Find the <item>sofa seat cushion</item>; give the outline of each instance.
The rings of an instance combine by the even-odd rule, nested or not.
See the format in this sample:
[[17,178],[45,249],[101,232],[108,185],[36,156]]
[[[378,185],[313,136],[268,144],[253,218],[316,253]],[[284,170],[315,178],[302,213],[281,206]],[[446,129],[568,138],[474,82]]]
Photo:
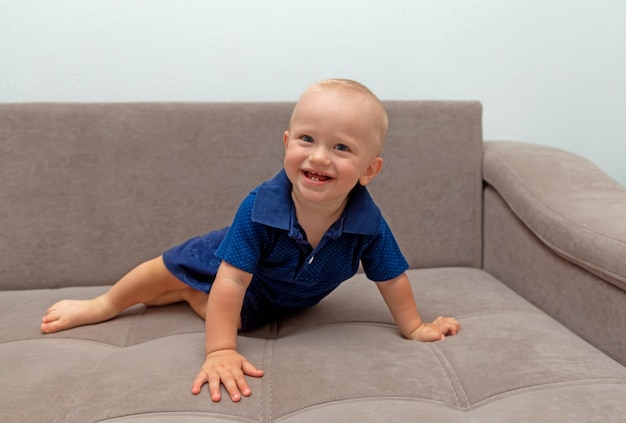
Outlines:
[[339,288],[317,306],[284,320],[238,337],[241,353],[267,372],[262,379],[248,378],[254,394],[237,404],[225,399],[217,404],[211,402],[207,390],[195,397],[190,393],[192,381],[203,359],[204,323],[184,304],[153,308],[135,307],[108,322],[49,335],[39,334],[39,320],[46,307],[62,298],[88,298],[105,291],[108,287],[92,287],[0,292],[0,351],[3,367],[0,377],[0,421],[101,422],[181,421],[231,422],[412,421],[417,415],[424,421],[452,422],[529,421],[542,422],[611,421],[611,416],[626,415],[626,369],[586,343],[485,272],[468,268],[441,268],[408,271],[422,316],[430,320],[441,314],[457,316],[462,326],[461,334],[433,344],[402,340],[374,284],[359,274]]

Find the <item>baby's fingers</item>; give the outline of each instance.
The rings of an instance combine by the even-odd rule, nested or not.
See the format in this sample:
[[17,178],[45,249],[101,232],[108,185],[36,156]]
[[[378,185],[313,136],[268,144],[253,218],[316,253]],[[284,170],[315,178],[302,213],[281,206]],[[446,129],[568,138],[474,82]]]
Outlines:
[[460,329],[460,324],[453,318],[448,318],[440,316],[431,323],[422,323],[409,337],[410,339],[429,342],[444,340],[446,335],[455,335]]
[[247,396],[251,395],[251,390],[247,382],[243,373],[239,370],[234,371],[222,370],[221,372],[215,371],[210,373],[208,378],[209,390],[212,401],[217,402],[221,400],[220,385],[224,385],[225,388],[233,402],[238,402],[242,399],[242,395]]
[[[225,378],[221,379],[228,392],[233,402],[237,402],[240,400],[242,395],[247,397],[251,395],[252,391],[248,384],[244,374],[245,373],[238,369]],[[259,377],[263,375],[262,371],[257,369],[246,361],[243,364],[242,368],[245,369],[247,363],[253,367],[255,371],[252,375],[253,376]],[[247,371],[246,374],[250,374]]]
[[[220,386],[222,382],[226,387],[226,382],[222,380],[218,372],[211,372],[208,378],[208,382],[210,395],[213,402],[220,402],[221,398]],[[234,392],[232,394],[229,390],[227,386],[227,390],[232,399],[236,402],[239,401],[240,397],[238,399],[237,397]],[[234,400],[233,396],[236,398]]]
[[242,367],[243,373],[246,375],[254,377],[262,377],[264,373],[263,370],[258,369],[257,367],[250,362],[246,360],[243,361]]
[[439,329],[443,335],[456,335],[460,329],[460,323],[456,319],[448,317],[443,317],[441,316],[436,319],[433,322]]
[[217,402],[221,401],[221,394],[220,385],[223,384],[234,402],[238,402],[241,398],[239,387],[243,390],[244,395],[250,395],[250,389],[245,382],[245,378],[242,374],[236,378],[229,372],[224,372],[223,376],[217,370],[212,370],[208,372],[202,370],[197,376],[192,385],[192,392],[195,396],[200,393],[203,385],[207,382],[210,395],[212,401]]
[[192,394],[196,395],[200,393],[203,385],[208,382],[208,376],[205,371],[201,371],[196,377],[192,385]]

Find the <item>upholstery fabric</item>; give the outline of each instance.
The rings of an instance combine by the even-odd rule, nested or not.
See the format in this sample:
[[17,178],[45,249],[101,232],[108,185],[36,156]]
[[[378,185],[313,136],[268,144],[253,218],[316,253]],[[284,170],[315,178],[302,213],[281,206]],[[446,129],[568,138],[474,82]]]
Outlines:
[[456,315],[463,325],[461,334],[437,343],[421,343],[402,340],[374,284],[360,274],[342,286],[319,305],[279,323],[239,337],[239,349],[267,372],[263,378],[250,380],[253,395],[236,404],[224,399],[219,404],[212,403],[206,390],[198,396],[190,395],[191,383],[203,359],[203,322],[184,304],[149,309],[139,305],[113,321],[49,335],[40,335],[36,321],[45,305],[64,297],[85,298],[104,291],[107,287],[76,287],[53,290],[6,291],[2,293],[2,321],[15,323],[2,326],[0,350],[4,368],[0,377],[0,420],[8,422],[47,421],[52,422],[167,421],[312,422],[324,420],[369,422],[422,420],[453,422],[580,421],[617,422],[616,412],[625,413],[626,369],[547,316],[482,270],[467,268],[439,268],[408,271],[424,318],[431,319],[442,313]]
[[484,175],[485,181],[498,190],[518,217],[548,246],[563,257],[616,284],[626,290],[626,189],[609,177],[588,160],[576,155],[549,147],[509,142],[485,142],[485,154]]
[[[30,104],[0,105],[0,154],[3,158],[0,179],[7,185],[0,216],[5,224],[3,232],[7,242],[0,244],[0,287],[16,289],[26,285],[32,288],[110,284],[133,266],[190,237],[229,225],[240,202],[259,183],[272,177],[282,167],[282,135],[287,126],[293,103],[260,103],[210,104]],[[390,128],[383,157],[393,157],[370,188],[412,266],[430,267],[444,265],[480,266],[481,242],[481,158],[480,105],[476,103],[445,103],[389,102]],[[454,160],[443,160],[448,150],[459,151]],[[46,266],[31,266],[33,260],[45,262]],[[415,165],[424,162],[433,166]]]
[[579,335],[626,366],[626,338],[616,335],[624,332],[626,321],[626,292],[613,284],[607,283],[568,260],[564,260],[551,248],[539,240],[516,216],[494,189],[490,187],[485,190],[484,247],[484,269],[512,288],[521,295],[545,311]]
[[586,162],[565,153],[514,143],[483,143],[479,102],[386,102],[391,126],[383,155],[385,168],[369,187],[411,265],[408,274],[421,315],[427,321],[446,314],[461,322],[461,333],[432,344],[403,340],[375,285],[359,272],[316,306],[238,337],[238,347],[249,360],[266,371],[262,378],[248,378],[253,395],[234,404],[227,397],[213,404],[206,388],[195,397],[190,386],[204,359],[204,323],[185,303],[159,307],[133,306],[111,321],[44,336],[39,329],[42,314],[59,299],[89,299],[106,291],[117,279],[134,266],[191,237],[229,224],[240,201],[259,183],[275,175],[282,165],[282,137],[294,103],[1,104],[0,114],[0,422],[130,422],[378,422],[506,423],[511,422],[623,422],[626,415],[625,291],[619,278],[623,276],[622,190]]

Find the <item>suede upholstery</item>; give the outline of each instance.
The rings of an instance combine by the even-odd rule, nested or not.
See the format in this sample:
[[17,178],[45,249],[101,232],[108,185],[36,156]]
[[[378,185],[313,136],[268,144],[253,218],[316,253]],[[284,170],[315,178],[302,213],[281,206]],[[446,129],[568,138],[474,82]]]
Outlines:
[[582,158],[563,151],[527,144],[482,141],[480,104],[473,102],[386,102],[391,127],[383,155],[386,166],[370,188],[412,266],[408,272],[422,317],[429,320],[443,314],[457,317],[463,328],[458,335],[436,343],[419,343],[402,339],[374,283],[358,273],[315,307],[238,337],[239,348],[248,359],[266,371],[261,379],[248,378],[254,394],[236,404],[227,399],[212,404],[207,390],[194,397],[190,385],[204,358],[204,323],[185,304],[157,307],[134,306],[112,321],[48,335],[39,333],[39,322],[47,306],[63,298],[94,298],[136,264],[193,235],[227,225],[241,199],[260,182],[273,176],[282,166],[282,134],[287,124],[293,103],[0,104],[0,284],[0,422],[400,422],[623,422],[626,415],[626,269],[624,265],[626,238],[626,191]]
[[[564,154],[560,150],[548,147],[509,142],[505,143],[492,142],[485,146],[484,178],[491,185],[500,187],[506,201],[528,228],[554,252],[626,290],[626,228],[624,224],[626,205],[626,190],[586,159],[572,154]],[[571,237],[572,232],[578,233],[578,237]]]

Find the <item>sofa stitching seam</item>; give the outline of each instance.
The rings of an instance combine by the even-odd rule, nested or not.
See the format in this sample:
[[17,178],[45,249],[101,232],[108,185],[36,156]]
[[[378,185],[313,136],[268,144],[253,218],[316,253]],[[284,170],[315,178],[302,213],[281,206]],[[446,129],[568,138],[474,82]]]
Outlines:
[[[264,390],[262,387],[260,390],[259,411],[258,413],[259,417],[259,422],[263,422],[264,400]],[[262,353],[261,364],[262,362],[263,369],[265,369],[265,351],[267,346],[267,342],[266,340]]]
[[[274,341],[270,339],[265,341],[265,346],[263,350],[263,358],[262,358],[264,373],[264,379],[266,378],[267,382],[266,383],[268,392],[267,399],[268,397],[267,406],[266,404],[267,410],[268,422],[272,422],[272,397],[273,399],[272,360],[273,355],[270,350],[273,346]],[[263,422],[264,418],[263,419],[265,407],[263,403],[266,396],[262,395],[261,400],[261,404],[260,421]]]
[[137,329],[139,324],[138,319],[142,317],[145,313],[147,308],[145,306],[141,312],[133,316],[133,319],[124,343],[124,347],[128,347],[134,345],[135,335],[136,337]]
[[538,392],[543,391],[563,389],[584,386],[626,385],[626,380],[615,378],[599,378],[595,379],[586,379],[570,381],[563,381],[542,383],[534,385],[525,386],[503,391],[484,398],[472,405],[471,410],[474,411],[490,404],[506,398],[510,398]]
[[[89,379],[88,377],[84,377],[77,387],[69,392],[62,404],[55,413],[55,417],[53,421],[57,421],[57,418],[61,409],[65,409],[64,417],[62,421],[67,421],[68,414],[71,412],[73,406],[76,402],[79,395],[83,392],[85,388],[88,384]],[[95,372],[110,355],[115,353],[115,350],[108,353],[110,354],[105,354],[98,360],[95,363],[89,370],[86,374],[92,376]],[[70,396],[72,397],[70,401]]]
[[273,387],[271,373],[271,357],[270,359],[270,369],[269,367],[270,373],[270,377],[268,381],[268,385],[269,393],[268,398],[269,396],[268,409],[268,421],[272,423],[272,405],[273,391]]
[[[470,404],[465,391],[458,377],[452,368],[440,349],[431,343],[426,345],[428,345],[431,351],[437,360],[440,366],[446,375],[448,384],[454,394],[457,405],[459,409],[464,409],[469,408]],[[462,398],[459,398],[458,391],[455,387],[453,381],[453,377],[459,387],[461,395],[462,393]],[[462,399],[463,405],[461,402]]]

